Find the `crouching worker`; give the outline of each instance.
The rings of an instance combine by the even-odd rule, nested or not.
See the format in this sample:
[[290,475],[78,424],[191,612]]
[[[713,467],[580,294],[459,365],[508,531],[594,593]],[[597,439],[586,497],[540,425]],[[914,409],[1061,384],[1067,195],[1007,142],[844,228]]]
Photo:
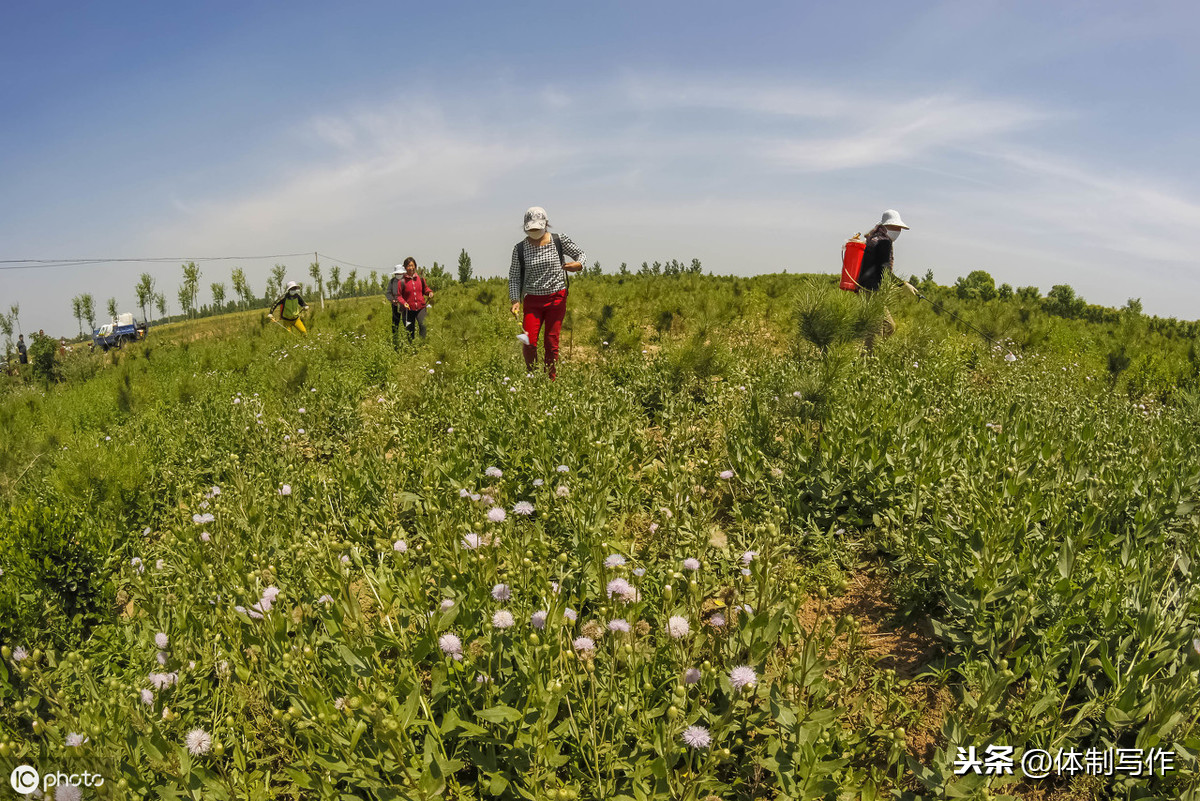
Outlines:
[[295,282],[289,282],[283,295],[273,304],[268,313],[268,319],[275,321],[274,313],[278,309],[280,310],[279,323],[290,331],[295,329],[306,335],[306,329],[300,317],[302,311],[308,308],[308,304],[304,301],[300,294],[300,286]]

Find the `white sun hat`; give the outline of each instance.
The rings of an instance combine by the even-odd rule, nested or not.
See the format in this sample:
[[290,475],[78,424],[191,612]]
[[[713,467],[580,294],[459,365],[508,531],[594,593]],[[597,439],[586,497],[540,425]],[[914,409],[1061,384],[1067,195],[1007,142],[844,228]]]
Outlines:
[[881,224],[887,226],[896,226],[906,230],[910,227],[903,223],[901,219],[898,211],[890,209],[884,212],[882,216]]
[[392,275],[400,275],[405,273],[405,269],[403,265],[397,264],[394,269]]
[[285,291],[289,292],[300,289],[300,285],[295,282],[289,282]]

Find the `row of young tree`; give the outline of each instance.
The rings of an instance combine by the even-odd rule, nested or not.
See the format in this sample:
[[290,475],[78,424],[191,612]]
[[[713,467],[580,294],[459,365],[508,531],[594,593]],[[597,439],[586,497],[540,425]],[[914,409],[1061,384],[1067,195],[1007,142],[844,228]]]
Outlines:
[[[202,270],[194,261],[181,265],[182,277],[175,294],[176,308],[164,291],[160,291],[157,279],[149,273],[142,273],[134,289],[142,321],[159,323],[184,318],[190,319],[235,311],[269,307],[281,296],[288,281],[288,268],[278,263],[272,267],[263,294],[251,286],[243,267],[233,267],[228,282],[216,281],[210,283],[211,303],[199,303]],[[319,261],[315,260],[308,267],[309,282],[301,282],[303,294],[322,303],[327,299],[356,297],[384,293],[391,276],[373,269],[361,275],[357,267],[344,270],[340,265],[332,265],[326,273]],[[77,322],[80,336],[97,328],[97,301],[91,293],[84,293],[71,299],[73,316]],[[703,270],[699,259],[692,259],[690,265],[673,259],[668,262],[643,262],[636,274],[644,276],[698,274]],[[435,291],[455,281],[444,266],[435,261],[430,268],[420,271]],[[463,249],[458,256],[457,281],[466,284],[475,280],[471,256]],[[115,321],[121,310],[117,298],[109,297],[105,307],[108,317]],[[602,275],[601,263],[595,262],[580,271],[581,278]],[[626,263],[621,263],[618,275],[634,275]],[[157,319],[150,316],[157,311]]]

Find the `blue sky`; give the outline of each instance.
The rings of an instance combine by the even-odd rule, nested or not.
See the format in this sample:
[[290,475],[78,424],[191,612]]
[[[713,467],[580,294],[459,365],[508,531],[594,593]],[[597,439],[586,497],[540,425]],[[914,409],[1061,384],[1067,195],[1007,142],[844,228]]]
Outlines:
[[[541,10],[494,4],[297,3],[37,3],[7,9],[5,46],[0,52],[0,259],[251,255],[318,251],[384,271],[405,257],[452,263],[465,247],[482,275],[503,273],[526,206],[538,204],[608,272],[624,262],[698,258],[716,273],[836,272],[842,241],[896,207],[911,227],[896,244],[898,273],[933,272],[941,284],[977,268],[1015,286],[1069,283],[1090,301],[1116,306],[1140,296],[1148,312],[1194,320],[1200,273],[1185,236],[1200,227],[1196,90],[1200,57],[1188,41],[1200,15],[1195,4],[966,2],[821,4],[611,3]],[[134,283],[146,264],[0,271],[0,307],[20,301],[24,330],[75,331],[69,298],[84,291],[132,310]],[[174,308],[179,265],[149,266]],[[228,282],[232,263],[203,262],[203,302],[211,281]],[[271,260],[239,262],[261,293]],[[308,258],[282,259],[305,281]]]

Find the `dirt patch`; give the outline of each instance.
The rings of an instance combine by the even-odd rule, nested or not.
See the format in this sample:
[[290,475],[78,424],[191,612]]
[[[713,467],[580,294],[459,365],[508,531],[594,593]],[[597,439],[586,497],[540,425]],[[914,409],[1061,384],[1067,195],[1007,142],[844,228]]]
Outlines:
[[800,622],[807,628],[812,628],[823,616],[838,617],[849,614],[856,618],[867,646],[867,654],[881,670],[894,669],[900,679],[909,679],[918,674],[926,664],[941,653],[933,634],[931,621],[926,617],[908,623],[898,624],[898,607],[893,599],[881,570],[859,573],[850,578],[844,594],[823,600],[811,595],[798,611]]

